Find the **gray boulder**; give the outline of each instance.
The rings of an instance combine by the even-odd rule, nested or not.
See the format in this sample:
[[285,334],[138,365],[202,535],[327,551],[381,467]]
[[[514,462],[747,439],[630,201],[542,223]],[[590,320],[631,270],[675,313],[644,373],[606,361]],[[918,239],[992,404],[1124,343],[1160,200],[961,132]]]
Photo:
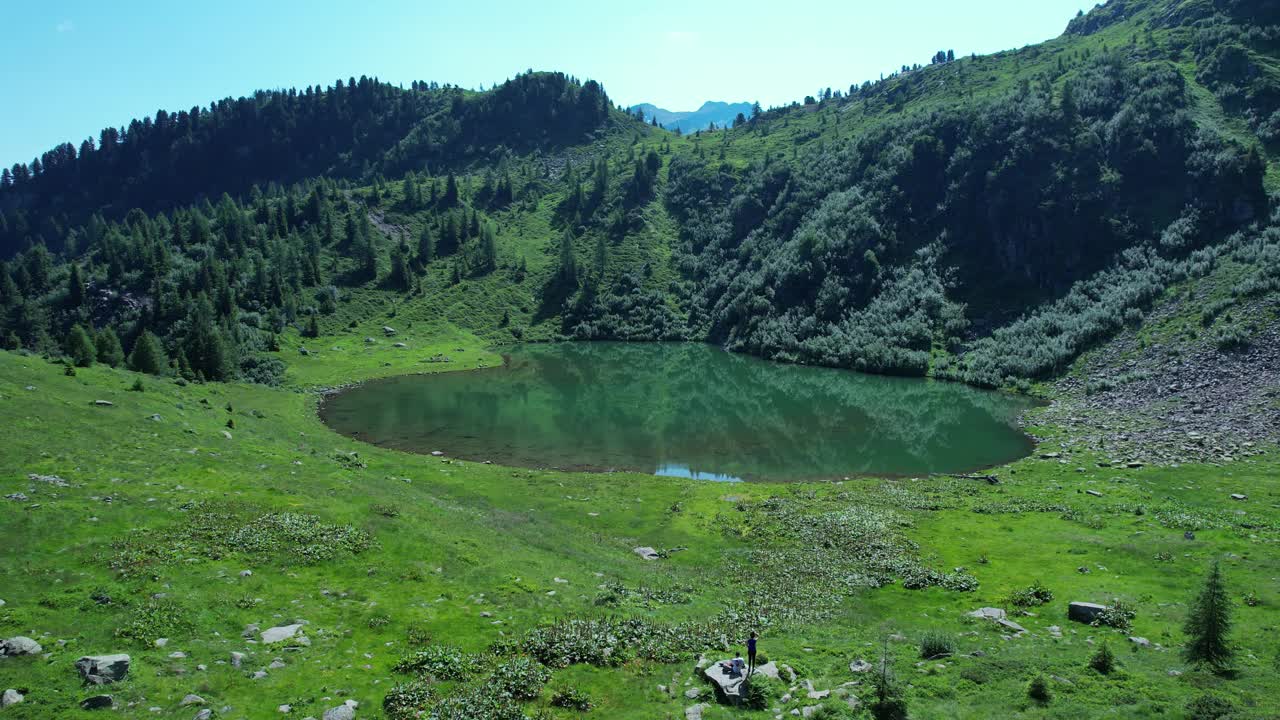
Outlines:
[[1070,620],[1083,623],[1090,624],[1103,612],[1107,609],[1107,606],[1099,604],[1086,602],[1081,602],[1077,601],[1069,604],[1068,616]]
[[303,624],[298,623],[289,625],[273,627],[266,630],[261,633],[262,642],[266,644],[272,644],[294,638],[301,631]]
[[128,654],[113,654],[101,656],[84,656],[76,661],[75,665],[81,676],[84,683],[100,685],[122,681],[128,675],[131,660]]
[[655,548],[645,546],[647,547],[637,547],[633,549],[634,553],[647,560],[657,560],[661,558]]
[[354,720],[356,716],[356,710],[357,704],[353,701],[349,700],[342,705],[326,710],[322,715],[323,720]]
[[201,710],[194,716],[193,720],[212,720],[213,716],[213,711],[207,708]]
[[[723,703],[737,704],[742,699],[743,683],[746,677],[745,673],[739,674],[732,673],[719,662],[715,662],[704,669],[703,674],[712,684],[717,696],[717,700]],[[726,659],[725,664],[729,663]]]
[[15,689],[6,689],[0,699],[0,707],[6,707],[20,703],[24,700],[24,696]]
[[41,644],[30,638],[22,636],[16,636],[0,642],[0,655],[12,656],[31,655],[35,655],[42,652]]

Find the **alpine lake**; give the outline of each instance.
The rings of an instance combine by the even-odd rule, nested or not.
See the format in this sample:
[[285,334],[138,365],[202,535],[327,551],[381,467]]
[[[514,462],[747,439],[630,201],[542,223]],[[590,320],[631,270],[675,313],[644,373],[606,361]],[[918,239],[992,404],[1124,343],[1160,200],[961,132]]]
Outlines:
[[320,408],[321,419],[335,431],[383,447],[518,467],[602,472],[625,471],[720,481],[808,481],[863,475],[897,476],[972,472],[1023,457],[1033,450],[1033,441],[1020,429],[1019,418],[1034,400],[935,380],[868,375],[844,370],[769,362],[702,344],[594,342],[520,345],[507,349],[503,366],[467,372],[409,375],[373,381],[326,396]]

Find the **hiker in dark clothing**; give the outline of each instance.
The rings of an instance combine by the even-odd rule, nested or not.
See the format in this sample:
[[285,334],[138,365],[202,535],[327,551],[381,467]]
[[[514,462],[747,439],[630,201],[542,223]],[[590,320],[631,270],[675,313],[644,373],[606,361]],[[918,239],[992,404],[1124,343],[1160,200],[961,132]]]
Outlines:
[[753,674],[756,665],[757,643],[757,633],[752,631],[747,642],[748,664],[748,669],[747,676]]

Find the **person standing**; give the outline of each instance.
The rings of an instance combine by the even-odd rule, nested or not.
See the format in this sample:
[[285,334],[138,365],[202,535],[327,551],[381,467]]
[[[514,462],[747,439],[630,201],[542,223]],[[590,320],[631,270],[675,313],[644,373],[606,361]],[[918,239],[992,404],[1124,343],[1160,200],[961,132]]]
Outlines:
[[747,642],[748,666],[748,670],[747,674],[749,677],[753,673],[756,666],[757,642],[758,634],[754,631],[752,631]]

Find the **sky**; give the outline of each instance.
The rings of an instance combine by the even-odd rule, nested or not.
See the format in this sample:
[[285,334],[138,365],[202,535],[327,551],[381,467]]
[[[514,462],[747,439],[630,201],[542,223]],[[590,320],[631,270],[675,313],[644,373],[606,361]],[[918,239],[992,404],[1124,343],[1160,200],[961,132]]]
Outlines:
[[121,126],[162,109],[180,110],[260,89],[328,85],[338,78],[366,75],[401,85],[423,79],[473,88],[489,87],[527,69],[556,70],[602,82],[613,101],[627,106],[647,101],[670,110],[694,110],[706,100],[757,101],[766,107],[801,99],[823,87],[845,88],[909,64],[926,63],[937,50],[954,49],[958,55],[989,53],[1056,38],[1079,9],[1090,7],[1092,0],[737,0],[733,2],[578,0],[469,0],[462,2],[415,0],[221,0],[217,2],[44,0],[0,0],[7,49],[0,67],[0,166],[27,161],[63,141],[78,143],[108,125]]

